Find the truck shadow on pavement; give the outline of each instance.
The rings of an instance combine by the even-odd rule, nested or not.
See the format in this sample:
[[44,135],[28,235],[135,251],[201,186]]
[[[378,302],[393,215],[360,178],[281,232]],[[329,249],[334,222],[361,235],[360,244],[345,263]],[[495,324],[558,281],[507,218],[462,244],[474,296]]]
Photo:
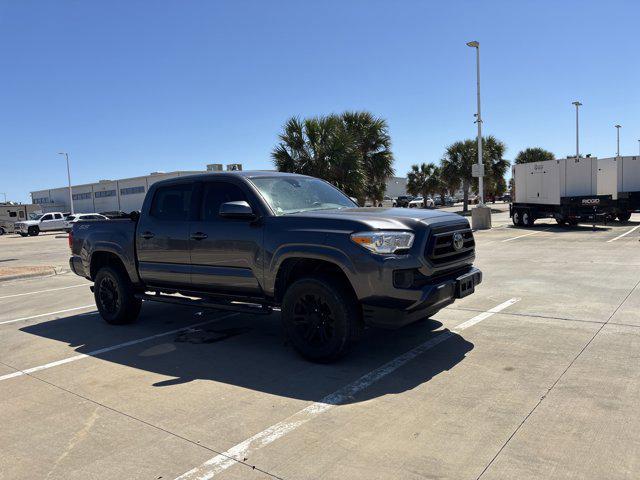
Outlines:
[[[76,349],[67,356],[81,353],[138,370],[133,376],[138,383],[143,377],[149,387],[160,388],[188,383],[194,380],[209,380],[278,396],[311,401],[317,401],[434,337],[446,332],[450,334],[448,339],[426,351],[350,399],[345,403],[356,403],[388,394],[398,394],[418,387],[439,374],[455,367],[474,346],[458,334],[442,328],[442,323],[432,320],[425,320],[398,330],[367,329],[359,343],[346,358],[328,365],[310,363],[297,355],[291,346],[286,345],[281,331],[279,313],[268,316],[233,315],[217,312],[197,312],[194,308],[160,305],[144,304],[139,320],[130,326],[109,326],[97,315],[78,315],[22,327],[21,331],[65,343]],[[177,329],[183,325],[186,330],[103,353],[93,354],[96,350]],[[81,366],[74,363],[53,368],[73,368],[95,379],[86,369],[87,363]],[[197,323],[211,318],[211,323],[188,329],[189,323]],[[93,363],[89,366],[98,371],[104,366]],[[140,370],[150,373],[141,377]]]

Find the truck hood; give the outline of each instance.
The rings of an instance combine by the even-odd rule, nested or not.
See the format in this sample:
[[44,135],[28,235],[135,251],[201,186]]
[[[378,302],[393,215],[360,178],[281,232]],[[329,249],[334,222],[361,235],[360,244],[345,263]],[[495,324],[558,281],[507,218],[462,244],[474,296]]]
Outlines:
[[38,225],[39,223],[38,221],[34,220],[22,220],[14,223],[19,224],[21,224],[27,226]]
[[353,208],[310,211],[287,215],[289,217],[296,217],[343,220],[348,220],[365,224],[374,229],[383,229],[387,230],[394,229],[414,229],[426,225],[445,223],[463,223],[468,225],[468,221],[463,217],[455,213],[424,209],[392,208]]

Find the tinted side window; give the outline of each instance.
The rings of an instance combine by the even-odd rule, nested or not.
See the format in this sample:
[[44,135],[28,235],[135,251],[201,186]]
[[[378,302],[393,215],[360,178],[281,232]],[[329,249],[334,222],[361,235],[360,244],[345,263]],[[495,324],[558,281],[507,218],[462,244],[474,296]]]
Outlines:
[[62,216],[62,214],[54,214],[55,219],[60,219],[64,218]]
[[177,184],[158,188],[154,196],[150,211],[150,215],[160,220],[175,221],[187,221],[191,202],[192,184]]
[[200,218],[204,221],[212,221],[219,218],[218,212],[221,204],[233,201],[247,201],[246,197],[243,191],[237,186],[231,183],[219,182],[214,182],[205,184]]
[[49,214],[48,214],[43,217],[42,216],[42,221],[52,220],[53,219],[53,215]]

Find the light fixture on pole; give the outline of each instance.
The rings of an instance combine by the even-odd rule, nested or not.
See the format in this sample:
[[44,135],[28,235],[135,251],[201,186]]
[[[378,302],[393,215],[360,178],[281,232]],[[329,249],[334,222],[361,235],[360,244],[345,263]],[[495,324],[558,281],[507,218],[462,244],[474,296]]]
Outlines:
[[60,152],[57,154],[61,155],[65,155],[67,167],[69,196],[71,214],[74,214],[74,207],[72,190],[71,183],[70,174],[69,157],[67,152]]
[[[481,108],[480,85],[480,72],[479,41],[470,41],[465,45],[476,49],[476,59],[477,81],[477,111],[476,115],[477,131],[478,164],[483,166],[482,157],[482,125]],[[484,205],[484,200],[483,177],[481,174],[478,178],[479,182],[478,195],[479,193],[479,204],[480,206]],[[483,167],[477,167],[480,169]]]
[[616,156],[619,157],[620,157],[620,129],[622,126],[618,124],[614,126],[617,130],[617,152]]
[[576,106],[576,159],[579,159],[580,155],[579,154],[579,107],[583,105],[579,102],[579,101],[575,101],[571,103]]
[[481,107],[480,84],[480,46],[478,41],[470,41],[465,45],[476,49],[476,61],[477,105],[476,121],[477,125],[477,142],[478,160],[476,168],[472,168],[472,175],[478,177],[478,189],[479,201],[477,207],[472,210],[472,227],[477,230],[491,228],[491,212],[490,208],[486,207],[484,203],[484,184],[483,179],[484,173],[484,169],[482,149],[482,126]]

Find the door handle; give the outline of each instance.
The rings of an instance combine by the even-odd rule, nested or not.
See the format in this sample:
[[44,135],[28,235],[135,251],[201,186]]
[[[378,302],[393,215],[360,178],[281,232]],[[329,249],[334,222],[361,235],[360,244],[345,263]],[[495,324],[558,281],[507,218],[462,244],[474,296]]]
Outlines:
[[155,236],[154,233],[153,233],[149,231],[145,231],[145,232],[141,234],[141,237],[145,239],[150,239],[154,237]]
[[206,233],[201,232],[197,232],[191,235],[191,239],[196,240],[203,240],[209,237],[208,236]]

